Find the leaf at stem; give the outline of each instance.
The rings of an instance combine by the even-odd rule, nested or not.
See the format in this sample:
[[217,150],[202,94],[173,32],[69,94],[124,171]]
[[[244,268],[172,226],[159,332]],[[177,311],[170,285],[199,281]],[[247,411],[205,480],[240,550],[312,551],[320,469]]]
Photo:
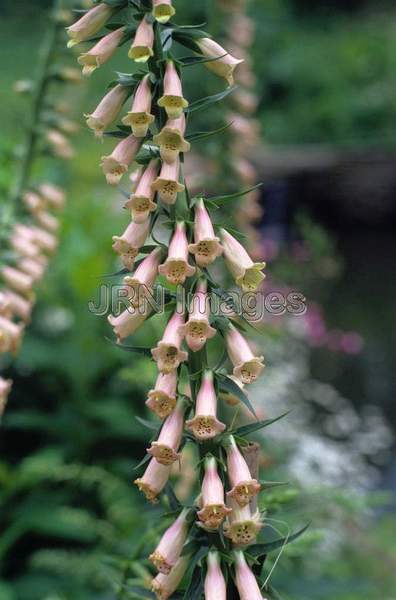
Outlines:
[[288,415],[290,411],[288,411],[275,418],[260,421],[242,426],[239,427],[232,431],[232,434],[237,436],[242,437],[249,435],[261,429],[271,425],[277,421],[283,418]]
[[204,97],[193,102],[186,108],[186,112],[189,113],[199,110],[203,109],[210,105],[221,101],[230,94],[237,89],[237,86],[226,88],[226,89],[216,94]]
[[267,554],[282,547],[283,546],[290,543],[294,541],[298,538],[307,530],[311,523],[307,523],[306,525],[299,530],[293,534],[276,539],[270,542],[260,544],[256,544],[249,547],[249,554],[256,558]]
[[240,387],[231,379],[227,376],[223,376],[218,374],[219,384],[220,389],[229,392],[237,397],[249,410],[255,417],[257,419],[258,419],[257,415],[248,397]]

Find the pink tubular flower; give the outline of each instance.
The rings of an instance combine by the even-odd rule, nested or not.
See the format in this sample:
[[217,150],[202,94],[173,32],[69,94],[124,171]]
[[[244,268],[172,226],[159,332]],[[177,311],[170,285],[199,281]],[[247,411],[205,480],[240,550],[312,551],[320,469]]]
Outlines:
[[179,172],[180,164],[178,156],[175,161],[170,164],[164,161],[162,164],[161,170],[159,175],[152,184],[152,190],[157,191],[161,200],[166,204],[170,205],[175,203],[177,198],[177,193],[185,190],[185,186],[179,182]]
[[181,116],[183,109],[188,107],[188,101],[183,96],[181,81],[173,61],[169,60],[167,63],[164,78],[164,92],[162,97],[158,101],[158,105],[164,108],[169,118],[175,119]]
[[85,115],[87,126],[92,129],[97,137],[102,137],[104,131],[117,117],[130,92],[128,86],[116,85],[104,96],[92,114]]
[[32,214],[38,213],[46,208],[46,200],[36,193],[32,191],[28,191],[23,194],[23,201],[25,205]]
[[51,205],[56,209],[62,209],[64,205],[65,201],[65,193],[60,187],[50,183],[43,183],[38,188],[40,193],[48,202]]
[[191,556],[181,556],[176,564],[168,575],[160,573],[152,580],[152,591],[156,594],[157,600],[168,600],[177,589],[191,561]]
[[39,255],[40,251],[33,239],[14,231],[11,236],[10,240],[10,244],[13,249],[20,255],[29,258],[33,258]]
[[140,249],[144,244],[150,229],[150,221],[148,220],[140,224],[131,222],[121,236],[112,236],[113,244],[112,246],[115,252],[121,256],[124,266],[130,270],[132,269],[135,259],[138,254]]
[[31,295],[34,281],[32,277],[21,271],[12,267],[4,266],[0,272],[5,283],[11,287],[15,291],[27,296]]
[[42,250],[51,254],[56,250],[58,244],[58,240],[56,236],[42,228],[37,226],[31,228],[34,234],[34,239],[36,243]]
[[60,223],[58,218],[50,213],[46,211],[42,211],[36,214],[36,218],[39,223],[42,227],[50,232],[55,233],[58,231]]
[[142,79],[135,92],[131,109],[122,120],[123,124],[127,126],[130,126],[135,137],[141,138],[146,136],[150,125],[154,121],[155,117],[151,113],[151,108],[152,98],[150,82],[150,76],[146,75]]
[[152,189],[152,184],[156,177],[158,170],[158,163],[157,159],[152,159],[142,174],[137,185],[135,192],[130,196],[129,200],[125,203],[124,207],[130,209],[131,211],[133,221],[137,223],[141,223],[147,220],[151,212],[156,211],[157,205],[153,202],[154,192]]
[[266,276],[261,272],[266,266],[264,262],[254,263],[242,245],[228,232],[224,229],[221,229],[221,237],[224,250],[224,255],[227,266],[235,280],[236,284],[245,292],[255,291]]
[[29,275],[33,278],[34,282],[36,282],[42,279],[44,275],[46,268],[47,264],[39,261],[34,258],[30,258],[24,257],[26,258],[22,258],[18,261],[17,268]]
[[114,334],[116,335],[118,343],[124,338],[133,334],[144,322],[151,312],[151,308],[147,302],[143,309],[136,308],[138,309],[129,308],[123,311],[119,316],[109,315],[107,317],[110,324],[113,328]]
[[138,63],[146,63],[153,55],[154,33],[152,24],[144,17],[137,28],[134,40],[128,52],[128,57]]
[[192,311],[189,316],[187,323],[180,328],[180,334],[184,337],[189,348],[193,351],[198,351],[203,348],[207,340],[213,338],[217,331],[209,325],[210,305],[210,301],[207,292],[207,285],[205,280],[202,280],[198,283],[197,290],[192,299]]
[[224,489],[223,484],[218,474],[216,459],[212,456],[205,458],[205,474],[203,480],[200,500],[201,510],[196,513],[205,528],[212,529],[218,529],[231,509],[225,506],[224,499]]
[[75,155],[75,151],[68,138],[59,131],[55,129],[51,129],[47,131],[46,136],[47,142],[49,143],[51,152],[56,156],[65,159],[72,159]]
[[176,404],[177,372],[178,371],[174,370],[167,374],[159,373],[154,389],[151,389],[148,393],[148,398],[145,404],[161,419],[163,419],[170,415]]
[[205,267],[214,262],[216,258],[222,254],[223,250],[221,246],[219,238],[215,236],[213,226],[209,215],[205,207],[203,199],[199,199],[195,206],[194,239],[195,244],[189,244],[189,251],[195,255],[195,260],[200,267]]
[[1,377],[0,378],[0,417],[1,417],[4,411],[12,385],[12,380],[7,380]]
[[116,146],[111,154],[106,156],[102,156],[101,166],[105,175],[107,183],[111,185],[117,185],[130,166],[139,150],[141,144],[140,140],[134,137],[134,135],[129,135],[116,145]]
[[205,63],[205,67],[207,68],[219,76],[225,78],[230,86],[234,84],[233,74],[236,67],[244,61],[234,57],[215,41],[209,38],[201,38],[195,41],[198,47],[199,47],[200,51],[206,58],[215,59]]
[[205,596],[205,600],[227,600],[226,582],[221,568],[221,563],[219,555],[217,551],[212,551],[208,553],[207,562],[207,572],[204,586]]
[[189,509],[183,509],[179,516],[170,527],[166,530],[154,552],[150,555],[149,559],[155,566],[159,572],[168,575],[179,559],[188,534],[189,526],[187,519],[189,513]]
[[180,326],[184,323],[184,316],[176,311],[169,321],[164,332],[162,340],[158,342],[157,347],[151,350],[153,358],[157,363],[159,371],[163,373],[169,373],[177,369],[181,363],[187,360],[188,356],[187,352],[181,350],[182,338],[179,331]]
[[13,315],[13,312],[11,308],[11,304],[9,299],[7,295],[7,290],[3,291],[0,291],[0,315],[8,319],[11,319]]
[[225,536],[229,538],[236,545],[246,545],[254,542],[258,534],[262,527],[262,523],[260,514],[257,510],[253,515],[249,505],[242,507],[230,497],[228,501],[232,511],[229,516],[226,524],[224,528]]
[[70,39],[67,46],[71,47],[83,41],[87,40],[97,33],[105,24],[114,12],[115,9],[106,4],[100,4],[92,8],[75,23],[66,29],[68,35]]
[[18,350],[21,342],[24,329],[24,324],[17,324],[10,320],[0,315],[0,353],[7,352],[16,353]]
[[264,356],[255,357],[247,342],[241,333],[231,324],[226,335],[226,339],[227,351],[231,361],[234,365],[233,374],[245,384],[253,383],[261,373],[265,365],[263,364]]
[[190,429],[198,441],[205,440],[213,438],[225,430],[226,426],[217,419],[217,400],[214,385],[212,371],[208,370],[204,373],[196,401],[195,414],[194,418],[186,422],[186,426]]
[[185,403],[185,398],[180,398],[175,408],[171,414],[164,422],[157,441],[151,443],[151,447],[146,451],[150,454],[160,463],[164,465],[172,465],[176,460],[180,460],[181,456],[178,452],[182,437],[184,425]]
[[114,54],[123,38],[125,31],[125,27],[121,27],[102,37],[88,52],[87,52],[80,55],[78,59],[78,63],[83,66],[82,73],[85,76],[89,76],[98,68],[109,60]]
[[148,293],[151,293],[153,285],[158,274],[158,268],[161,257],[161,248],[156,248],[141,262],[132,276],[127,276],[123,279],[127,287],[129,302],[134,308],[141,306],[146,300]]
[[185,223],[182,221],[177,222],[175,230],[168,249],[168,256],[165,262],[159,266],[159,273],[165,276],[168,282],[175,285],[184,283],[187,277],[189,277],[195,274],[196,269],[188,263],[188,243],[186,235],[186,230]]
[[239,550],[234,552],[235,558],[236,585],[239,594],[240,600],[265,600],[261,592],[260,588],[254,575],[247,563],[243,551]]
[[153,0],[153,8],[152,13],[155,19],[159,22],[163,24],[167,23],[171,17],[175,15],[176,11],[172,5],[172,0]]
[[145,495],[147,500],[153,503],[156,502],[156,498],[165,486],[170,476],[171,466],[165,466],[161,464],[154,458],[152,458],[148,465],[144,474],[141,478],[136,479],[134,482]]
[[183,113],[178,117],[173,119],[169,119],[159,134],[153,135],[153,144],[160,146],[160,154],[163,161],[169,164],[174,163],[178,158],[180,152],[188,152],[191,146],[189,142],[185,140],[184,136],[186,125],[185,117]]
[[4,295],[9,306],[13,314],[19,317],[26,323],[30,321],[30,317],[33,305],[33,302],[8,289],[7,289]]
[[249,468],[232,435],[229,439],[229,444],[227,448],[227,462],[228,478],[232,489],[227,492],[227,496],[232,498],[242,507],[248,505],[253,497],[259,493],[261,487],[258,481],[252,478]]

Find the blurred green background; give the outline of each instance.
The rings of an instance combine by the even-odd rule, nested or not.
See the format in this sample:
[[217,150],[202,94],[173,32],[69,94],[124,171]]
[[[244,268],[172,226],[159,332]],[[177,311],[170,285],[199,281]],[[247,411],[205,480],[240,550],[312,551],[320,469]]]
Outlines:
[[[395,509],[396,461],[394,442],[395,351],[394,338],[395,309],[394,244],[396,173],[396,10],[393,2],[252,0],[250,10],[258,30],[253,56],[257,76],[262,147],[254,158],[265,185],[262,200],[267,212],[258,226],[263,242],[272,241],[278,250],[268,266],[274,280],[303,292],[309,301],[307,321],[270,323],[263,339],[268,372],[252,396],[272,417],[287,407],[295,408],[289,422],[260,440],[266,450],[266,478],[291,480],[291,487],[268,493],[263,501],[271,516],[293,527],[302,520],[312,520],[310,532],[286,550],[273,576],[274,585],[284,600],[394,600],[396,585]],[[2,423],[0,471],[0,600],[70,600],[130,598],[114,591],[127,567],[130,576],[138,576],[138,563],[131,562],[140,534],[151,531],[159,510],[146,507],[131,483],[134,465],[142,455],[149,435],[133,417],[145,414],[144,399],[156,373],[152,364],[134,354],[121,353],[104,339],[110,332],[105,320],[88,312],[88,300],[95,299],[103,275],[119,268],[111,250],[111,236],[123,230],[122,198],[105,184],[97,163],[114,143],[108,139],[101,146],[85,128],[82,113],[94,108],[114,70],[128,71],[128,60],[119,55],[89,80],[76,88],[72,100],[81,129],[75,140],[77,156],[66,169],[42,162],[35,171],[43,176],[47,169],[69,191],[60,248],[41,287],[34,316],[18,358],[6,371],[16,382]],[[1,75],[0,189],[3,195],[14,177],[30,99],[13,93],[14,80],[34,77],[39,45],[46,30],[48,2],[0,1]],[[211,1],[177,7],[179,23],[208,21],[210,31],[222,30]],[[341,351],[336,343],[341,332],[356,332],[364,341],[362,350],[355,353]],[[317,310],[329,333],[325,344],[311,335]],[[189,73],[192,97],[204,96],[199,79]],[[144,332],[154,341],[160,325],[154,320]],[[212,157],[218,149],[210,143],[204,150]],[[207,119],[217,121],[215,110]]]

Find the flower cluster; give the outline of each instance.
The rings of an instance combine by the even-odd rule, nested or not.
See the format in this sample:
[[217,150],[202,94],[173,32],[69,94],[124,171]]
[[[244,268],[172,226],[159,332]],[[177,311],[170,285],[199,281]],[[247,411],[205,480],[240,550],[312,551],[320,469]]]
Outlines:
[[[193,559],[189,548],[206,544],[208,552],[202,554],[197,568],[206,570],[201,586],[207,600],[227,597],[226,573],[232,563],[232,578],[241,598],[262,599],[263,595],[242,549],[256,541],[264,522],[256,501],[262,486],[244,457],[245,437],[222,417],[223,408],[218,400],[222,392],[249,405],[243,386],[256,382],[264,368],[264,359],[248,342],[236,316],[218,318],[211,313],[210,292],[223,293],[208,268],[226,266],[225,272],[241,292],[255,291],[263,280],[265,263],[254,261],[227,225],[215,223],[210,210],[215,202],[201,195],[191,198],[184,175],[185,154],[191,150],[190,117],[194,104],[185,92],[183,81],[184,61],[176,57],[177,43],[194,52],[189,64],[195,60],[223,79],[232,91],[234,71],[241,62],[204,32],[176,25],[173,21],[176,11],[171,1],[135,2],[132,22],[127,12],[125,25],[115,29],[109,21],[114,14],[126,7],[127,1],[98,3],[68,29],[71,46],[99,35],[99,41],[78,59],[84,74],[90,74],[107,61],[124,42],[128,43],[128,56],[138,68],[131,74],[120,74],[94,110],[86,116],[87,125],[98,138],[115,133],[107,130],[120,118],[121,122],[115,135],[118,141],[110,154],[102,157],[101,166],[108,184],[116,185],[129,173],[126,207],[131,219],[122,235],[113,236],[113,249],[120,256],[124,269],[125,310],[107,317],[119,344],[143,326],[154,311],[147,297],[158,283],[166,287],[169,316],[161,337],[150,351],[158,371],[155,385],[148,393],[146,405],[162,422],[147,451],[146,468],[134,482],[151,503],[167,495],[174,466],[180,463],[186,442],[193,443],[199,454],[199,492],[193,505],[183,507],[177,502],[177,516],[148,558],[157,572],[151,587],[159,599],[169,598],[182,585]],[[210,366],[208,348],[213,343],[227,353],[220,366]],[[177,302],[176,286],[183,286],[193,295],[189,309]],[[163,235],[171,229],[168,243],[157,242],[157,230]],[[188,586],[194,585],[195,567]],[[111,33],[99,34],[105,25]],[[218,93],[210,102],[221,100]],[[121,115],[125,104],[128,112]],[[228,361],[229,369],[222,367]]]
[[[55,10],[51,16],[52,25],[49,31],[49,43],[46,42],[42,72],[36,82],[24,81],[17,82],[14,87],[16,92],[26,94],[35,93],[35,102],[27,135],[18,179],[9,201],[5,205],[0,216],[0,223],[6,234],[5,254],[0,256],[0,353],[6,359],[8,354],[15,355],[19,350],[25,327],[29,323],[35,300],[35,288],[45,274],[50,258],[57,249],[60,225],[59,215],[65,204],[65,194],[62,188],[47,180],[31,182],[31,171],[35,158],[43,153],[57,159],[69,159],[75,154],[68,135],[75,132],[77,125],[67,117],[68,107],[53,99],[49,89],[50,85],[57,84],[57,98],[61,87],[65,90],[65,84],[78,82],[81,74],[76,69],[64,66],[55,66],[54,62],[59,60],[57,49],[66,22],[73,17],[69,11]],[[0,376],[0,415],[3,413],[12,382]]]

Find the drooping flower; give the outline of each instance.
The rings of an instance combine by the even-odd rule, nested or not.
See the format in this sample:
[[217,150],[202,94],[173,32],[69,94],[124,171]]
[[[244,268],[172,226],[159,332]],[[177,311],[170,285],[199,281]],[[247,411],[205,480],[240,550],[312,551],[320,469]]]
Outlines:
[[145,16],[138,26],[135,35],[133,42],[129,50],[128,55],[131,59],[138,63],[146,63],[153,54],[154,35],[152,23],[151,24]]
[[104,131],[117,117],[130,92],[130,88],[118,84],[109,91],[102,99],[92,114],[85,115],[87,126],[92,129],[97,137],[102,137]]
[[184,109],[188,107],[188,101],[183,97],[182,86],[180,78],[173,61],[169,60],[167,63],[165,72],[163,86],[164,84],[163,95],[158,101],[158,105],[164,108],[169,118],[174,119],[180,117]]
[[0,353],[6,352],[10,352],[15,354],[18,350],[22,339],[24,328],[24,324],[15,323],[9,319],[4,317],[0,315]]
[[111,185],[117,185],[130,166],[139,150],[141,143],[141,141],[131,134],[118,143],[111,154],[106,156],[102,156],[101,166],[105,175],[107,183]]
[[91,9],[72,25],[66,29],[68,35],[70,39],[68,42],[67,46],[71,47],[83,41],[87,40],[93,36],[103,27],[114,12],[115,9],[106,4],[99,4]]
[[151,306],[147,303],[141,308],[128,308],[119,315],[118,316],[110,315],[107,317],[110,324],[113,328],[114,333],[117,338],[117,342],[120,342],[122,339],[131,335],[142,325],[151,312]]
[[172,5],[172,0],[153,0],[153,8],[152,13],[155,19],[159,22],[163,24],[167,23],[170,19],[176,13],[175,9]]
[[195,260],[200,267],[205,267],[214,262],[216,258],[222,254],[223,250],[220,243],[220,239],[216,237],[210,217],[205,207],[203,199],[199,199],[195,206],[194,237],[194,244],[189,244],[189,251],[195,255]]
[[4,266],[0,272],[5,283],[10,286],[13,290],[29,297],[31,295],[34,282],[32,277],[21,271],[12,267],[8,266]]
[[23,234],[19,233],[17,229],[15,229],[10,238],[10,245],[19,255],[24,256],[29,258],[33,258],[37,256],[40,252],[39,248],[35,243],[33,236],[27,236]]
[[125,204],[125,208],[129,208],[131,211],[133,221],[137,223],[141,223],[147,220],[151,213],[158,207],[153,201],[155,192],[152,189],[152,184],[156,177],[158,170],[158,163],[157,159],[152,159],[142,174],[137,185],[135,192],[131,195],[129,199]]
[[49,129],[46,134],[46,139],[49,144],[54,155],[64,159],[72,159],[75,155],[75,151],[73,147],[68,139],[64,134],[59,131],[55,129]]
[[185,398],[180,398],[174,410],[167,418],[164,422],[157,440],[151,443],[151,447],[146,451],[158,460],[157,461],[165,465],[170,465],[181,458],[181,454],[178,452],[182,437],[184,425],[185,406],[186,402]]
[[168,256],[165,262],[159,266],[159,273],[165,276],[168,282],[175,285],[184,283],[187,277],[194,275],[196,269],[188,263],[188,242],[186,234],[186,227],[184,221],[178,221],[176,224],[175,230],[168,249]]
[[189,509],[183,509],[179,516],[170,527],[166,530],[161,539],[154,552],[150,555],[149,559],[155,566],[159,572],[168,575],[179,559],[189,531],[189,525],[188,521]]
[[152,591],[156,594],[157,600],[168,600],[177,589],[191,561],[191,556],[181,556],[176,564],[168,575],[160,573],[152,580]]
[[152,349],[152,355],[158,366],[159,371],[163,373],[169,373],[172,371],[177,369],[181,362],[187,361],[188,356],[187,352],[181,350],[182,338],[179,332],[179,328],[184,322],[184,315],[177,312],[175,312],[169,321],[164,332],[162,340],[158,342],[156,348]]
[[152,98],[150,82],[150,75],[145,75],[135,91],[131,109],[122,120],[123,124],[131,127],[133,134],[138,138],[146,136],[150,125],[154,120],[156,118],[151,113],[151,108]]
[[220,557],[217,551],[212,551],[208,553],[207,562],[207,572],[204,585],[205,600],[227,600],[226,582],[221,567],[221,562]]
[[225,536],[229,538],[236,545],[246,545],[254,542],[258,534],[262,527],[262,520],[259,512],[257,510],[253,515],[249,505],[242,507],[233,499],[229,497],[228,502],[229,506],[232,510],[228,517],[227,522],[224,527]]
[[65,199],[65,193],[60,187],[50,183],[42,183],[38,189],[40,194],[56,209],[61,209],[64,207]]
[[196,352],[203,348],[207,340],[213,338],[217,330],[210,326],[209,320],[210,312],[210,301],[207,292],[207,287],[206,280],[201,279],[199,282],[195,293],[192,300],[192,310],[189,315],[187,323],[180,328],[180,332],[185,339],[188,346],[192,351]]
[[8,398],[12,385],[12,380],[7,380],[1,377],[0,378],[0,418],[4,412],[4,410],[6,406]]
[[235,561],[236,586],[239,594],[240,600],[265,600],[255,577],[252,571],[246,561],[243,551],[239,550],[234,551]]
[[216,460],[213,456],[209,456],[205,460],[204,468],[205,472],[202,484],[200,503],[201,509],[196,513],[205,528],[212,529],[218,529],[226,517],[232,511],[224,504],[224,487],[217,470],[217,464]]
[[158,268],[161,258],[162,248],[155,248],[139,265],[132,276],[127,276],[124,278],[124,282],[127,287],[129,303],[135,308],[143,305],[147,298],[147,295],[152,292],[152,286],[158,274]]
[[47,204],[45,199],[38,194],[32,191],[28,191],[23,194],[23,201],[25,205],[31,213],[36,214],[45,209]]
[[163,161],[170,164],[174,163],[178,158],[180,152],[188,152],[190,149],[190,143],[184,139],[184,135],[186,126],[186,122],[184,114],[181,114],[178,118],[168,119],[167,123],[162,129],[160,133],[153,136],[153,144],[160,146],[160,154]]
[[150,230],[150,222],[148,219],[146,222],[140,223],[131,222],[121,236],[112,236],[113,243],[112,247],[116,253],[120,255],[123,263],[125,267],[131,270],[134,263],[135,259],[138,254],[140,249],[144,244]]
[[154,457],[150,461],[146,470],[142,477],[135,480],[134,482],[145,495],[147,500],[154,503],[157,497],[165,486],[170,476],[171,466],[167,466],[160,464]]
[[200,51],[205,58],[217,59],[204,63],[204,66],[219,76],[225,78],[230,86],[234,83],[233,75],[234,71],[238,64],[242,63],[244,61],[234,57],[230,54],[220,45],[212,39],[208,38],[199,38],[196,43]]
[[217,419],[217,399],[213,379],[213,373],[209,370],[205,370],[196,401],[195,414],[194,418],[186,422],[186,426],[191,430],[196,439],[200,441],[213,438],[225,430],[226,426]]
[[33,305],[33,301],[31,299],[27,299],[16,293],[11,290],[7,289],[4,294],[9,306],[11,311],[14,315],[19,317],[26,323],[30,322],[30,317]]
[[0,290],[0,315],[8,319],[11,319],[13,315],[13,312],[11,308],[11,304],[9,299],[7,296],[7,289],[3,290]]
[[157,191],[161,200],[166,204],[170,205],[175,203],[177,198],[177,193],[185,190],[185,186],[179,182],[179,172],[180,164],[178,156],[175,161],[172,163],[163,162],[159,176],[155,180],[152,184],[152,190]]
[[159,373],[155,385],[155,387],[148,392],[148,397],[146,404],[159,418],[163,419],[170,415],[176,404],[177,372],[178,371],[174,370],[169,373]]
[[47,230],[53,233],[55,233],[58,231],[60,223],[58,218],[50,213],[46,211],[40,211],[36,216],[38,223]]
[[[240,398],[236,394],[231,391],[220,390],[219,397],[226,402],[229,406],[237,406],[240,402]],[[233,375],[228,375],[228,378],[232,380],[243,392],[245,383],[243,383],[239,379]]]
[[125,32],[125,27],[120,27],[101,38],[89,51],[81,54],[78,58],[78,63],[83,66],[82,73],[85,76],[89,76],[98,68],[109,60],[113,56],[124,36]]
[[230,436],[227,448],[227,464],[228,478],[232,489],[227,492],[227,497],[231,497],[242,507],[250,503],[252,498],[259,493],[261,487],[258,481],[252,478],[250,471],[245,459],[239,449],[233,436]]
[[263,362],[264,358],[263,356],[256,356],[255,357],[246,340],[240,332],[232,325],[230,325],[226,334],[226,339],[227,351],[231,361],[234,365],[233,374],[245,384],[253,383],[261,373],[265,366]]
[[35,283],[43,278],[46,268],[47,264],[35,259],[35,258],[22,257],[17,264],[17,268],[31,276]]
[[38,226],[30,227],[34,234],[34,239],[37,245],[44,251],[50,254],[54,253],[58,245],[58,241],[57,237],[53,234]]
[[256,290],[266,276],[261,272],[266,266],[265,262],[254,263],[245,249],[231,234],[224,229],[221,229],[221,237],[224,250],[224,255],[227,266],[235,280],[236,284],[245,292],[251,292]]

